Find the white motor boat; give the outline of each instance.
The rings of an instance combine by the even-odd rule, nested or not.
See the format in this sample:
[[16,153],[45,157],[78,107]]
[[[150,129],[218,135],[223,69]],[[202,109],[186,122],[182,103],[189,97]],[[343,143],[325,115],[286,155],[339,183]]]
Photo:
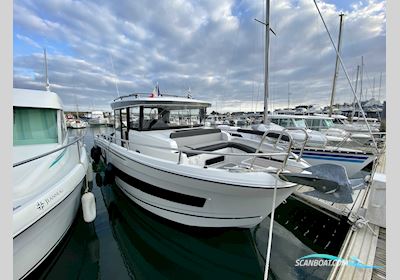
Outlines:
[[104,117],[104,113],[101,111],[93,111],[92,113],[91,111],[91,116],[88,120],[88,123],[91,125],[107,125],[108,123],[108,122],[107,118]]
[[86,176],[88,168],[88,159],[85,148],[80,138],[70,140],[66,126],[61,101],[54,92],[20,89],[13,89],[13,98],[14,122],[13,127],[13,249],[13,279],[19,279],[24,278],[45,260],[63,238],[73,222],[80,204],[81,194],[86,185]]
[[[294,155],[285,165],[285,158],[289,156],[283,149],[277,149],[267,143],[262,145],[260,156],[254,157],[260,141],[237,139],[232,140],[230,135],[217,129],[204,127],[204,116],[209,103],[193,99],[178,97],[141,97],[137,95],[116,100],[112,103],[115,119],[115,132],[111,135],[102,135],[95,138],[95,146],[99,147],[106,162],[112,165],[116,178],[116,183],[129,198],[144,208],[160,216],[186,225],[208,227],[251,227],[261,222],[271,211],[272,199],[274,187],[277,186],[276,207],[296,189],[296,184],[281,180],[276,172],[282,167],[300,172],[309,165],[303,160],[296,161]],[[265,153],[269,154],[269,159]]]
[[[333,115],[330,117],[327,115],[317,114],[313,116],[307,116],[305,119],[307,123],[308,127],[322,132],[326,134],[329,140],[333,144],[342,143],[342,146],[353,147],[361,147],[367,145],[372,141],[372,137],[369,133],[367,128],[363,129],[359,126],[353,125],[347,122],[347,117],[339,115]],[[378,132],[380,131],[372,128],[372,132]],[[341,140],[344,139],[345,141]]]
[[87,127],[87,122],[80,119],[75,119],[71,121],[70,122],[70,128],[78,129],[82,129]]
[[[242,136],[242,133],[246,133],[247,138],[252,139],[259,141],[266,130],[267,131],[271,130],[274,131],[281,131],[286,130],[284,127],[278,125],[271,122],[267,124],[256,124],[249,128],[242,128],[235,126],[221,125],[217,127],[222,130],[227,132],[235,136]],[[307,142],[307,147],[325,147],[328,141],[325,135],[316,131],[313,131],[305,128],[307,132],[308,137]],[[294,130],[287,130],[288,134],[289,133],[293,139],[295,148],[297,146],[303,146],[306,137],[304,129]],[[276,142],[277,134],[268,136],[267,139],[272,138],[271,141]]]
[[95,146],[92,151],[92,155],[96,154],[101,155],[115,177],[116,184],[130,199],[149,211],[164,218],[186,225],[205,227],[251,227],[261,222],[272,210],[274,189],[276,188],[276,207],[297,189],[297,185],[286,180],[289,173],[296,177],[308,172],[303,169],[310,167],[305,161],[279,147],[262,141],[233,137],[228,133],[216,128],[207,128],[203,126],[207,108],[212,104],[206,102],[189,98],[161,96],[153,97],[142,97],[136,94],[115,99],[111,104],[115,118],[114,133],[95,136]]
[[[260,141],[266,131],[266,138],[275,143],[279,135],[277,131],[287,130],[287,133],[291,135],[294,142],[294,147],[292,151],[306,160],[309,164],[314,165],[329,163],[343,166],[346,170],[348,177],[362,176],[361,171],[370,172],[374,161],[377,157],[373,153],[351,148],[339,147],[328,145],[327,137],[323,134],[317,131],[307,129],[304,120],[299,116],[286,116],[280,115],[271,117],[273,121],[288,125],[287,129],[273,123],[255,125],[250,129],[244,129],[235,127],[223,126],[217,126],[235,137],[242,137],[255,140]],[[282,141],[288,138],[283,136]],[[301,148],[302,144],[306,147]],[[299,125],[303,122],[303,126]]]

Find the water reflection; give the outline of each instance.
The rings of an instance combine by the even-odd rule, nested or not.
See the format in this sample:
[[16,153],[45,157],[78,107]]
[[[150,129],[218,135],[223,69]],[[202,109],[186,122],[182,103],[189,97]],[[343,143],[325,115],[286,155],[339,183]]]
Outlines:
[[107,208],[114,237],[117,241],[127,267],[135,279],[186,279],[191,278],[218,279],[222,278],[237,279],[262,279],[263,272],[259,265],[256,252],[252,244],[250,231],[238,229],[207,229],[186,227],[158,217],[137,206],[128,199],[114,186],[106,186],[101,189],[105,204]]
[[94,223],[88,224],[84,222],[81,214],[81,210],[80,208],[78,214],[70,230],[61,242],[56,248],[37,269],[32,272],[26,279],[96,279],[99,269],[99,240],[96,233]]

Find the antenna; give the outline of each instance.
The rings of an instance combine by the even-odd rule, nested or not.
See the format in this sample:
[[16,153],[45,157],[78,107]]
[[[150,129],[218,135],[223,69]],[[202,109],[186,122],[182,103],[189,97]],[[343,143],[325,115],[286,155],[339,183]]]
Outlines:
[[44,50],[44,54],[45,70],[45,87],[46,91],[50,91],[50,86],[48,76],[48,72],[47,57],[46,48],[42,49]]
[[120,96],[117,82],[117,76],[116,76],[114,67],[113,60],[111,54],[109,55],[110,57],[111,63],[114,76],[114,80],[116,89],[118,96],[119,98]]
[[191,90],[190,86],[188,89],[187,98],[190,99],[192,98]]

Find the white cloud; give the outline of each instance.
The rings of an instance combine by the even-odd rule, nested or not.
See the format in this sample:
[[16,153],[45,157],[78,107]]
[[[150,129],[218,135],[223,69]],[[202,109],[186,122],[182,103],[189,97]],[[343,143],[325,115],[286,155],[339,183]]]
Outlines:
[[[158,80],[161,89],[180,94],[190,86],[194,96],[212,101],[219,95],[222,100],[241,100],[242,106],[254,107],[257,94],[262,101],[263,63],[263,26],[252,19],[256,18],[263,21],[264,9],[262,1],[243,0],[199,1],[86,1],[58,0],[46,1],[15,0],[14,5],[14,29],[18,31],[17,38],[34,46],[37,38],[46,43],[48,50],[50,81],[55,84],[66,104],[74,103],[70,93],[78,93],[89,98],[80,100],[87,105],[94,99],[108,107],[106,100],[115,96],[115,75],[117,76],[121,94],[135,92],[151,91]],[[335,54],[312,1],[271,0],[271,25],[278,36],[271,36],[270,65],[270,89],[275,107],[287,104],[287,83],[291,82],[292,104],[304,102],[328,104],[334,68]],[[339,9],[332,4],[318,3],[334,39],[337,40],[339,19],[338,14],[342,10],[346,14],[344,23],[342,53],[346,65],[352,75],[363,54],[365,61],[365,68],[370,79],[379,79],[380,72],[385,72],[386,38],[386,4],[380,0],[349,4],[349,11]],[[14,53],[14,82],[15,86],[38,87],[43,76],[43,62],[41,53],[26,55]],[[338,84],[337,99],[340,103],[349,100],[350,89],[340,72]],[[115,74],[111,66],[110,55],[113,59]],[[26,75],[28,70],[37,75]],[[382,97],[386,91],[383,83]]]

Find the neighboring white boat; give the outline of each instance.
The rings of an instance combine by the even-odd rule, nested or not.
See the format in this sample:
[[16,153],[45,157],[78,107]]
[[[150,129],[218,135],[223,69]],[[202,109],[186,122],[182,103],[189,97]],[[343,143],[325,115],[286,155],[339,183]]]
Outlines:
[[82,189],[86,186],[85,178],[88,168],[88,159],[85,147],[80,139],[69,139],[63,112],[61,101],[55,92],[21,89],[13,89],[13,108],[14,112],[13,133],[13,254],[13,279],[20,279],[25,277],[37,267],[54,249],[68,231],[77,213],[80,203]]
[[[342,129],[346,131],[347,132],[355,133],[364,133],[364,134],[369,132],[368,128],[365,122],[364,118],[360,118],[354,117],[353,119],[353,123],[349,122],[347,117],[342,115],[333,115],[331,116],[333,124],[333,127]],[[372,122],[373,120],[377,120],[378,119],[370,118],[366,118],[369,123],[372,132],[379,132],[379,125],[376,121]],[[328,117],[328,115],[318,114],[316,116]]]
[[328,138],[330,144],[334,145],[341,144],[341,146],[352,147],[360,147],[364,146],[368,144],[372,141],[372,137],[365,131],[356,131],[356,127],[350,124],[346,125],[340,125],[336,122],[340,121],[343,122],[343,117],[347,119],[346,117],[342,116],[339,118],[330,117],[326,115],[321,115],[317,114],[312,116],[305,116],[304,118],[306,122],[308,127],[314,130],[320,131],[324,133]]
[[[271,211],[274,186],[277,186],[276,207],[295,190],[297,185],[280,179],[277,173],[282,167],[286,171],[300,172],[309,166],[304,160],[296,160],[296,156],[288,154],[282,149],[266,143],[261,145],[260,153],[254,158],[261,141],[236,138],[234,139],[227,133],[214,128],[204,128],[205,111],[211,104],[199,100],[177,97],[149,97],[131,96],[115,100],[112,105],[116,122],[114,135],[102,135],[95,137],[95,146],[101,149],[101,153],[107,163],[113,167],[117,184],[128,197],[142,207],[160,216],[186,225],[206,227],[250,227],[260,223]],[[138,116],[137,121],[129,122]]]
[[[307,136],[307,140],[306,146],[311,147],[325,147],[328,141],[326,136],[320,132],[309,130],[305,125],[304,120],[299,118],[298,120],[303,122],[304,126],[298,125],[299,130],[287,130],[287,133],[290,134],[294,142],[294,146],[303,146]],[[234,136],[242,137],[244,132],[246,137],[246,138],[255,140],[260,141],[262,136],[265,131],[273,130],[274,131],[282,131],[286,128],[271,122],[267,124],[256,124],[249,128],[242,128],[235,126],[221,125],[217,127],[227,132]],[[270,134],[266,136],[268,140],[269,138],[272,142],[276,142],[277,134]],[[297,115],[292,117],[297,118]],[[305,133],[306,130],[307,135]]]
[[101,111],[93,111],[92,113],[91,111],[91,116],[88,120],[88,123],[91,125],[107,125],[108,123],[108,122],[107,118],[104,117],[104,113]]
[[71,121],[70,122],[70,128],[78,129],[82,129],[87,127],[87,122],[80,119],[75,119]]
[[[279,123],[293,129],[286,132],[292,136],[295,143],[294,147],[292,151],[306,160],[309,164],[314,165],[329,163],[344,166],[349,177],[358,176],[360,171],[371,172],[373,161],[377,158],[373,153],[367,152],[361,150],[342,147],[336,147],[328,144],[328,137],[317,131],[307,129],[303,116],[285,115],[268,116],[272,122],[268,124],[253,125],[253,129],[244,129],[236,127],[222,126],[217,127],[229,133],[233,136],[242,137],[259,141],[266,131],[272,131],[266,135],[271,142],[275,142],[279,135],[275,131],[281,131],[285,128],[275,124]],[[302,152],[301,146],[305,144]],[[307,136],[307,143],[304,142]]]
[[217,115],[211,115],[207,116],[207,117],[205,121],[205,126],[212,127],[213,127],[223,124],[223,121],[221,117]]

